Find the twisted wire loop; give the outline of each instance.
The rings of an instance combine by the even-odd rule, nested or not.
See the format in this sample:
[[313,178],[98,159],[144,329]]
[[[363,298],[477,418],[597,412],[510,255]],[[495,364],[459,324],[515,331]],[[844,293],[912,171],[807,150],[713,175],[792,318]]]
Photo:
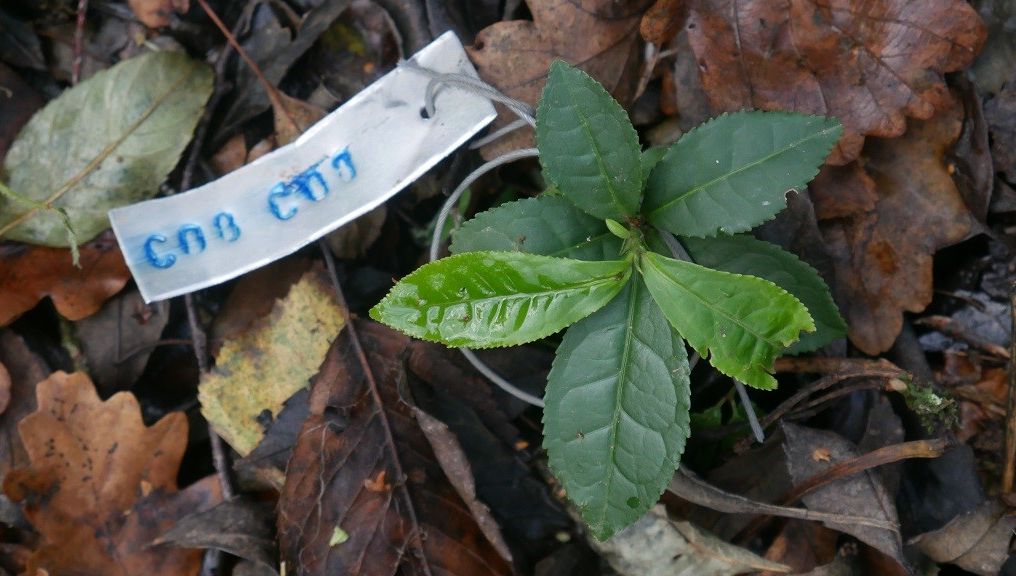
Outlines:
[[[502,104],[519,118],[471,144],[469,149],[475,149],[495,141],[524,126],[535,126],[535,111],[527,103],[508,97],[492,86],[475,77],[463,74],[440,73],[420,66],[410,60],[399,65],[431,78],[426,89],[424,109],[428,118],[436,115],[436,98],[440,89],[446,87],[462,90]],[[444,202],[435,221],[434,232],[430,242],[429,262],[439,259],[442,232],[449,216],[464,192],[477,180],[495,168],[520,159],[538,157],[538,150],[531,148],[508,152],[478,167],[465,177]],[[544,407],[544,400],[519,388],[500,375],[467,348],[459,348],[460,352],[475,369],[508,394],[534,406]]]
[[[519,118],[471,144],[470,149],[479,148],[497,140],[526,125],[535,127],[535,111],[526,103],[509,97],[494,87],[473,76],[455,73],[441,73],[422,67],[411,61],[405,61],[402,66],[428,76],[430,80],[427,86],[424,107],[428,117],[434,117],[436,110],[435,102],[439,90],[444,87],[460,89],[502,104]],[[449,216],[463,194],[475,181],[495,168],[517,160],[540,156],[536,148],[528,148],[505,153],[481,165],[465,177],[443,204],[436,219],[429,252],[429,261],[433,262],[439,258],[442,232]],[[483,375],[508,394],[534,406],[544,407],[543,400],[519,388],[501,376],[467,348],[458,348],[466,360]],[[735,379],[734,383],[755,437],[760,443],[764,441],[764,435],[745,388],[741,382]],[[660,229],[662,237],[675,258],[691,261],[690,256],[673,235]],[[690,364],[692,368],[698,359],[697,353]]]

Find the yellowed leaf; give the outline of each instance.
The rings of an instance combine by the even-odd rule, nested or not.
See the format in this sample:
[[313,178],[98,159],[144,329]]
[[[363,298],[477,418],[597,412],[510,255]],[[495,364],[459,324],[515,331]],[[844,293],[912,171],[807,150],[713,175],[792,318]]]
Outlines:
[[284,298],[279,299],[268,315],[253,323],[248,331],[224,343],[218,355],[215,368],[203,378],[199,388],[199,398],[203,415],[223,438],[242,455],[248,455],[262,439],[265,427],[278,414],[286,400],[309,383],[310,378],[315,375],[330,345],[344,325],[344,316],[327,276],[319,266],[305,273]]

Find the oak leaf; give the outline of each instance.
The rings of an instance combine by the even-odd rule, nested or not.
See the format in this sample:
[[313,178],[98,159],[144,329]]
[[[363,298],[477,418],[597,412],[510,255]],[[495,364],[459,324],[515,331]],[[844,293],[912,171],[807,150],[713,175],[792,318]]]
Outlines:
[[69,320],[79,320],[98,312],[106,300],[121,290],[130,278],[130,273],[111,232],[106,232],[94,240],[80,247],[80,269],[73,266],[70,250],[37,246],[13,244],[0,245],[0,302],[0,326],[7,325],[47,296],[51,298],[58,312]]
[[[481,77],[509,96],[535,106],[540,96],[551,63],[557,59],[564,60],[582,69],[598,80],[623,106],[633,98],[638,75],[637,65],[639,57],[639,27],[642,13],[651,4],[651,0],[635,0],[627,3],[609,0],[526,0],[534,20],[519,20],[496,23],[480,31],[468,52]],[[510,136],[483,150],[485,156],[493,157],[503,152],[534,145],[531,132],[525,131]],[[495,124],[495,128],[505,125],[515,118],[502,112]]]
[[121,392],[102,403],[87,375],[56,372],[36,386],[38,409],[20,422],[19,429],[31,465],[11,471],[4,480],[4,491],[13,500],[23,502],[25,515],[45,540],[29,560],[26,572],[34,575],[38,570],[56,576],[63,574],[99,574],[113,576],[156,574],[167,576],[196,575],[200,569],[201,551],[150,547],[153,540],[182,517],[197,509],[208,507],[220,501],[219,485],[213,476],[178,493],[175,479],[187,442],[187,420],[183,412],[170,413],[150,428],[144,425],[137,400],[129,393]]
[[870,139],[863,152],[863,168],[848,166],[848,177],[814,182],[812,188],[820,214],[842,216],[824,221],[820,225],[832,258],[836,280],[837,299],[848,322],[850,339],[862,352],[875,355],[890,348],[901,330],[904,311],[920,312],[930,303],[933,295],[932,258],[937,250],[964,240],[975,231],[976,222],[955,184],[945,156],[959,136],[962,126],[962,107],[952,102],[942,113],[927,121],[911,121],[906,135],[896,139]]
[[964,0],[933,0],[917,3],[900,0],[791,0],[785,3],[768,0],[695,0],[691,5],[686,28],[691,46],[697,58],[703,86],[717,112],[744,108],[781,109],[838,117],[846,130],[828,162],[842,165],[858,156],[865,136],[894,137],[906,131],[906,117],[927,119],[948,104],[949,95],[941,74],[970,66],[985,40],[986,27],[972,7]]
[[[481,528],[468,495],[458,492],[446,469],[449,446],[442,446],[443,458],[439,459],[406,398],[407,364],[411,349],[408,337],[376,324],[359,323],[344,330],[333,345],[312,388],[309,413],[291,456],[279,505],[278,524],[283,561],[298,574],[435,574],[479,576],[511,574],[511,566]],[[488,531],[497,527],[486,524]]]

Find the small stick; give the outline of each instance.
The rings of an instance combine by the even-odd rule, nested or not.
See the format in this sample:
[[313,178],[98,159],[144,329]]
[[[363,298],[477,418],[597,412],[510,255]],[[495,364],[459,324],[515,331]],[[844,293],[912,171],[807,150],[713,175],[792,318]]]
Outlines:
[[[836,481],[861,473],[876,467],[911,458],[936,458],[940,456],[954,444],[947,439],[946,438],[912,441],[886,446],[838,463],[796,485],[776,501],[778,505],[789,506],[809,494]],[[755,519],[736,536],[734,541],[743,543],[751,540],[765,524],[769,518],[761,517]]]
[[775,372],[830,374],[855,374],[861,376],[877,376],[898,377],[906,372],[886,359],[873,360],[850,358],[826,357],[783,357],[776,360],[775,365]]
[[955,339],[962,340],[972,347],[1005,360],[1010,360],[1010,352],[1003,347],[970,333],[947,316],[932,315],[918,319],[914,323],[921,326],[929,327]]
[[[776,361],[776,371],[791,372],[820,373],[830,372],[821,378],[803,387],[763,417],[760,421],[762,430],[769,427],[813,394],[829,388],[841,382],[858,377],[871,377],[894,378],[907,374],[902,370],[894,367],[890,369],[891,363],[880,360],[876,362],[843,358],[781,358]],[[734,452],[742,452],[748,449],[751,438],[745,437],[734,446]]]
[[666,489],[673,494],[697,505],[728,514],[740,514],[763,515],[824,522],[853,523],[887,529],[899,529],[897,524],[877,519],[814,511],[806,509],[781,506],[756,501],[737,494],[724,491],[703,480],[684,468],[680,468]]
[[1011,327],[1008,375],[1009,382],[1007,416],[1006,421],[1004,463],[1001,484],[1001,493],[1006,494],[1012,492],[1016,475],[1016,366],[1012,359],[1016,357],[1016,281],[1010,285],[1010,311]]
[[232,32],[226,27],[217,14],[208,4],[206,0],[197,1],[226,38],[229,43],[250,68],[266,92],[274,110],[282,116],[298,133],[302,129],[294,120],[280,98],[277,88],[268,81],[259,67],[241,46]]
[[83,40],[86,15],[88,8],[88,0],[78,0],[76,25],[74,39],[72,70],[71,84],[76,85],[80,79],[80,74],[83,58]]

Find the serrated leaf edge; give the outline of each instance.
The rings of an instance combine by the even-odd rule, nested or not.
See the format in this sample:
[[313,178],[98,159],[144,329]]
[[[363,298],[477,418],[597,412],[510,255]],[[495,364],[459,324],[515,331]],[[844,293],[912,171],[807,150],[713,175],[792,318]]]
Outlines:
[[[744,367],[739,374],[734,374],[714,365],[712,361],[712,345],[705,344],[705,350],[701,350],[685,338],[683,339],[697,351],[703,359],[707,359],[718,370],[722,373],[750,385],[738,377],[753,367],[761,368],[774,383],[773,386],[766,388],[758,387],[762,389],[775,389],[775,379],[772,378],[772,372],[776,356],[799,339],[799,335],[785,342],[775,341],[764,338],[757,334],[726,314],[720,314],[730,320],[752,335],[776,348],[776,354],[769,360],[768,365],[761,364],[757,362],[745,362],[739,363]],[[737,277],[758,281],[768,284],[797,303],[805,313],[809,324],[800,332],[812,332],[816,329],[814,321],[809,310],[798,298],[780,286],[768,280],[752,275],[748,275],[716,270],[711,268],[703,267],[710,270]],[[652,252],[649,253],[666,259],[666,256]],[[660,272],[670,278],[661,268],[657,267]],[[675,330],[680,334],[680,329],[672,325]],[[647,261],[643,257],[641,261]]]
[[[744,109],[734,112],[725,112],[706,121],[688,131],[669,148],[675,147],[678,143],[715,122],[729,116],[741,114],[751,114],[775,116],[811,118],[824,121],[831,120],[836,121],[834,126],[806,138],[794,142],[792,147],[837,130],[842,135],[843,127],[841,122],[835,117],[784,111],[771,111]],[[697,238],[710,238],[722,233],[730,235],[750,230],[774,219],[786,206],[786,195],[792,192],[799,192],[797,187],[787,189],[783,197],[782,208],[752,226],[717,227],[713,230],[699,234],[693,234],[677,230],[667,230],[675,234]],[[712,185],[746,169],[759,164],[789,150],[791,145],[778,152],[701,185],[676,198],[671,199],[645,215],[648,220],[655,220],[654,215],[660,211]],[[825,161],[812,168],[812,172],[802,187],[806,187],[818,174]],[[670,149],[656,164],[654,171],[667,160]],[[823,157],[828,157],[839,138],[829,145]]]
[[[840,325],[832,327],[836,338],[847,336],[848,326],[840,311],[838,306],[832,296],[831,289],[822,276],[815,268],[792,252],[774,243],[747,235],[751,239],[763,244],[770,248],[783,254],[811,271],[821,282],[823,289],[823,294],[828,300],[836,314]],[[820,348],[826,344],[822,344],[813,348],[797,350],[791,353],[786,350],[782,353],[796,355],[811,352]],[[810,308],[805,306],[812,318],[814,324],[814,317]],[[763,280],[767,280],[758,276],[737,274],[743,276],[752,276]],[[720,234],[716,236],[726,236],[735,237],[732,234]],[[783,289],[783,287],[771,281],[770,282]],[[736,274],[726,271],[722,271],[727,273]]]
[[[552,63],[550,73],[554,72],[555,68],[570,71],[574,71],[588,79],[592,90],[606,97],[609,107],[615,108],[627,122],[623,123],[622,129],[626,132],[629,140],[633,138],[638,147],[638,136],[626,111],[595,78],[579,68],[571,66],[565,61],[558,59]],[[571,86],[563,84],[573,104],[572,108],[579,119],[579,123],[591,144],[597,164],[600,169],[601,174],[610,174],[602,160],[603,155],[589,129],[590,123],[573,101]],[[620,215],[631,216],[639,212],[644,195],[644,191],[640,190],[638,201],[633,211],[629,212],[621,200],[612,179],[608,176],[604,180],[614,206]],[[564,197],[585,213],[590,214],[585,209],[568,194],[561,190]],[[638,177],[636,181],[643,182],[641,159],[641,149],[638,150],[639,161],[637,165]],[[550,174],[541,154],[540,163],[545,173]],[[541,107],[537,107],[537,123],[539,120]],[[537,131],[537,148],[539,148],[539,131]],[[560,190],[560,182],[554,182]],[[543,99],[541,94],[541,104]]]
[[[399,283],[392,287],[381,301],[370,309],[368,313],[370,318],[395,330],[420,340],[442,344],[449,347],[460,348],[479,349],[479,350],[523,345],[539,340],[557,332],[557,331],[542,336],[505,343],[495,343],[484,345],[453,346],[438,338],[430,338],[425,335],[389,323],[380,318],[380,306],[395,290]],[[633,266],[626,266],[623,271],[625,277],[618,285],[618,289],[611,298],[598,308],[590,311],[584,315],[575,319],[569,326],[591,315],[613,300],[622,289],[632,274]],[[476,255],[484,252],[515,255],[522,254],[527,254],[534,257],[555,258],[550,256],[531,254],[515,251],[481,251],[479,252],[466,252],[454,255],[427,264],[431,264],[452,258],[468,255]],[[408,279],[424,270],[427,265],[423,265],[404,277],[400,281]],[[597,261],[589,261],[575,260],[583,263],[596,262],[612,262],[603,260]],[[589,279],[600,281],[602,277]],[[564,325],[559,331],[568,327]],[[615,262],[623,262],[619,260]]]
[[[634,310],[637,306],[638,298],[632,297],[626,316],[625,346],[622,356],[626,358],[634,339],[632,325],[633,327]],[[618,528],[612,531],[606,521],[602,521],[595,524],[587,522],[587,526],[598,540],[605,541],[623,528]],[[623,411],[620,399],[623,392],[623,386],[619,384],[615,399],[615,408],[611,426],[612,431],[618,426]],[[689,427],[685,430],[680,430],[682,447],[674,459],[674,471],[678,469],[683,453],[691,434],[690,423],[689,419]],[[554,476],[561,480],[563,485],[569,482],[570,474],[565,470],[559,468],[554,460],[548,458],[547,463]],[[608,460],[612,465],[609,475],[611,482],[616,474],[617,465],[613,464],[617,442],[611,444]],[[683,345],[685,341],[664,316],[664,320]],[[623,376],[628,368],[629,363],[623,363],[622,371],[618,373],[618,382],[623,381]],[[560,357],[556,353],[548,376],[552,375]],[[606,510],[609,506],[605,498],[601,518],[607,518]],[[645,281],[637,277],[633,290]],[[657,500],[666,489],[665,487],[657,496]],[[546,410],[542,422],[546,423]],[[581,514],[584,522],[586,514]],[[630,277],[629,282],[634,281]],[[642,287],[648,291],[648,287]],[[609,487],[605,490],[609,492]]]

